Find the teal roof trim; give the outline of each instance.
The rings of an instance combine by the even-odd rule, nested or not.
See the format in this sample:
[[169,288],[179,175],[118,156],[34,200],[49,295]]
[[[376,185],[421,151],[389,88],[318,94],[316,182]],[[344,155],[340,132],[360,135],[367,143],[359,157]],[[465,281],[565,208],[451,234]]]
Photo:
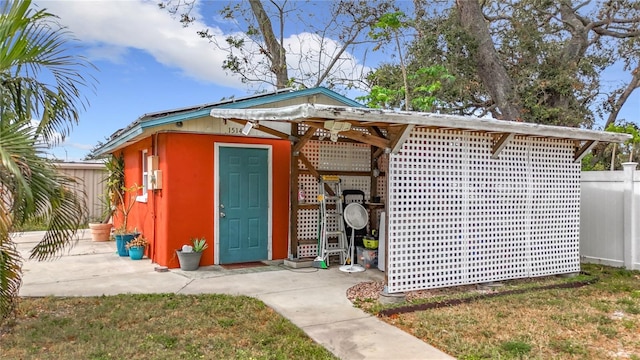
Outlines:
[[118,148],[123,144],[136,137],[142,134],[143,130],[139,123],[123,132],[123,134],[118,135],[118,137],[110,141],[103,145],[103,147],[96,151],[96,155],[100,156],[101,155],[110,153]]
[[144,120],[140,123],[143,129],[159,126],[167,124],[199,118],[208,117],[210,112],[211,108],[207,108],[194,111],[190,111],[182,113],[178,113],[158,118],[153,118],[148,120]]
[[218,108],[229,109],[236,109],[249,108],[275,102],[284,101],[301,97],[321,94],[340,102],[344,103],[347,107],[356,107],[361,108],[366,106],[326,88],[322,87],[306,89],[284,93],[280,93],[265,97],[243,100],[237,102],[225,103],[214,107]]

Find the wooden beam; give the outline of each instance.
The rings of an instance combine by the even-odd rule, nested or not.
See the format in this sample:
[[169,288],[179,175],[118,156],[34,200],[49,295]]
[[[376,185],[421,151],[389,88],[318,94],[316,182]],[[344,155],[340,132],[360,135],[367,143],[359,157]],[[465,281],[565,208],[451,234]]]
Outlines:
[[[338,134],[352,140],[382,148],[388,148],[390,143],[389,140],[355,130],[350,130],[339,132]],[[304,124],[315,128],[324,129],[324,123],[306,122],[305,120]]]
[[598,144],[598,141],[590,140],[585,142],[582,146],[577,147],[574,156],[574,162],[580,162],[583,157],[594,147]]
[[[300,152],[298,155],[298,159],[304,164],[309,172],[317,179],[319,179],[320,174],[319,173],[307,158]],[[335,192],[328,186],[330,185],[325,184],[325,189],[327,193],[331,196],[335,196]]]
[[[349,176],[353,176],[366,177],[370,176],[370,172],[360,171],[333,171],[317,170],[318,175],[328,175]],[[301,174],[310,175],[314,176],[313,175],[312,173],[306,170],[300,170],[299,173]],[[384,175],[384,171],[380,173]]]
[[373,155],[375,159],[379,158],[383,153],[384,155],[385,149],[381,148],[378,148],[374,153]]
[[354,130],[344,131],[338,134],[353,140],[354,140],[380,148],[390,148],[390,141],[384,138],[380,138],[380,137],[364,133],[359,131]]
[[[284,133],[266,126],[262,125],[263,126],[254,127],[255,131],[259,131],[287,140],[294,141],[294,142],[298,140],[299,139],[295,136]],[[245,125],[248,121],[244,120],[230,119],[231,122],[237,123],[243,125]]]
[[319,174],[318,172],[308,159],[305,157],[303,153],[299,153],[297,157],[305,166],[309,172],[310,173],[316,178],[319,178]]
[[378,136],[382,138],[387,138],[382,132],[379,126],[370,126],[371,131],[377,135]]
[[300,141],[296,142],[292,149],[293,153],[298,153],[311,137],[315,134],[316,130],[315,128],[311,127],[309,127],[305,133],[299,140]]
[[515,137],[515,133],[505,133],[495,142],[492,148],[492,154],[491,158],[493,159],[497,159],[500,153],[509,142]]
[[396,136],[392,141],[389,147],[391,148],[391,153],[396,154],[399,152],[402,146],[406,140],[415,126],[410,124],[408,125],[404,125]]

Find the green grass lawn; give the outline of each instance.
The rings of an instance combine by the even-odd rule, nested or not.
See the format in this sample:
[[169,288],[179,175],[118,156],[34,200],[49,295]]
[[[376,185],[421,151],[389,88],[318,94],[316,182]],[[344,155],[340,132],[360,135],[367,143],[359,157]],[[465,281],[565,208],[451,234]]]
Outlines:
[[[587,278],[598,278],[594,284],[576,288],[539,290],[535,287],[584,279],[585,275],[572,280],[555,277],[534,279],[506,281],[501,291],[520,289],[530,289],[523,293],[475,300],[469,303],[382,317],[387,322],[462,360],[491,359],[625,359],[640,360],[640,272],[595,265],[583,265],[583,270],[589,274]],[[457,291],[453,288],[445,291],[435,291],[430,295],[413,300],[412,304],[418,303],[441,302],[447,299],[457,299],[479,295],[474,287],[466,286]],[[374,314],[385,308],[373,301],[360,298],[355,304]]]
[[258,300],[243,296],[154,294],[150,295],[127,295],[74,298],[25,298],[20,301],[19,314],[15,322],[0,330],[0,358],[5,359],[336,359],[331,353],[311,340],[300,329]]

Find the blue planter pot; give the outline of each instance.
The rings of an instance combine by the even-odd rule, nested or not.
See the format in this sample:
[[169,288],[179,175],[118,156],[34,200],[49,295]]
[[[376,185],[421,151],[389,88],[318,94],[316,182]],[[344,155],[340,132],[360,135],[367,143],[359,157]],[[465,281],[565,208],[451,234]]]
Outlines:
[[117,250],[119,256],[129,256],[129,252],[127,248],[126,249],[126,244],[132,240],[136,235],[137,234],[125,234],[123,235],[115,235],[116,240]]
[[143,258],[144,252],[144,247],[140,246],[133,246],[128,249],[129,253],[129,257],[133,260],[140,260]]

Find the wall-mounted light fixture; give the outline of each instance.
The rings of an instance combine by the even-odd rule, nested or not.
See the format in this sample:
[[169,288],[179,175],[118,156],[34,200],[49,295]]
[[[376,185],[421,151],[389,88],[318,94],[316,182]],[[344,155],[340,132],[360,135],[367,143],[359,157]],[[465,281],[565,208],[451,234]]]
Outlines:
[[254,127],[254,124],[251,122],[247,122],[241,131],[243,135],[248,135],[253,127]]
[[324,124],[324,128],[329,130],[330,132],[330,140],[333,142],[337,142],[338,138],[338,134],[339,132],[348,131],[351,129],[351,124],[346,122],[339,122],[331,120],[329,121],[325,121]]
[[178,127],[182,127],[183,126],[183,122],[181,121],[179,121],[174,124]]

